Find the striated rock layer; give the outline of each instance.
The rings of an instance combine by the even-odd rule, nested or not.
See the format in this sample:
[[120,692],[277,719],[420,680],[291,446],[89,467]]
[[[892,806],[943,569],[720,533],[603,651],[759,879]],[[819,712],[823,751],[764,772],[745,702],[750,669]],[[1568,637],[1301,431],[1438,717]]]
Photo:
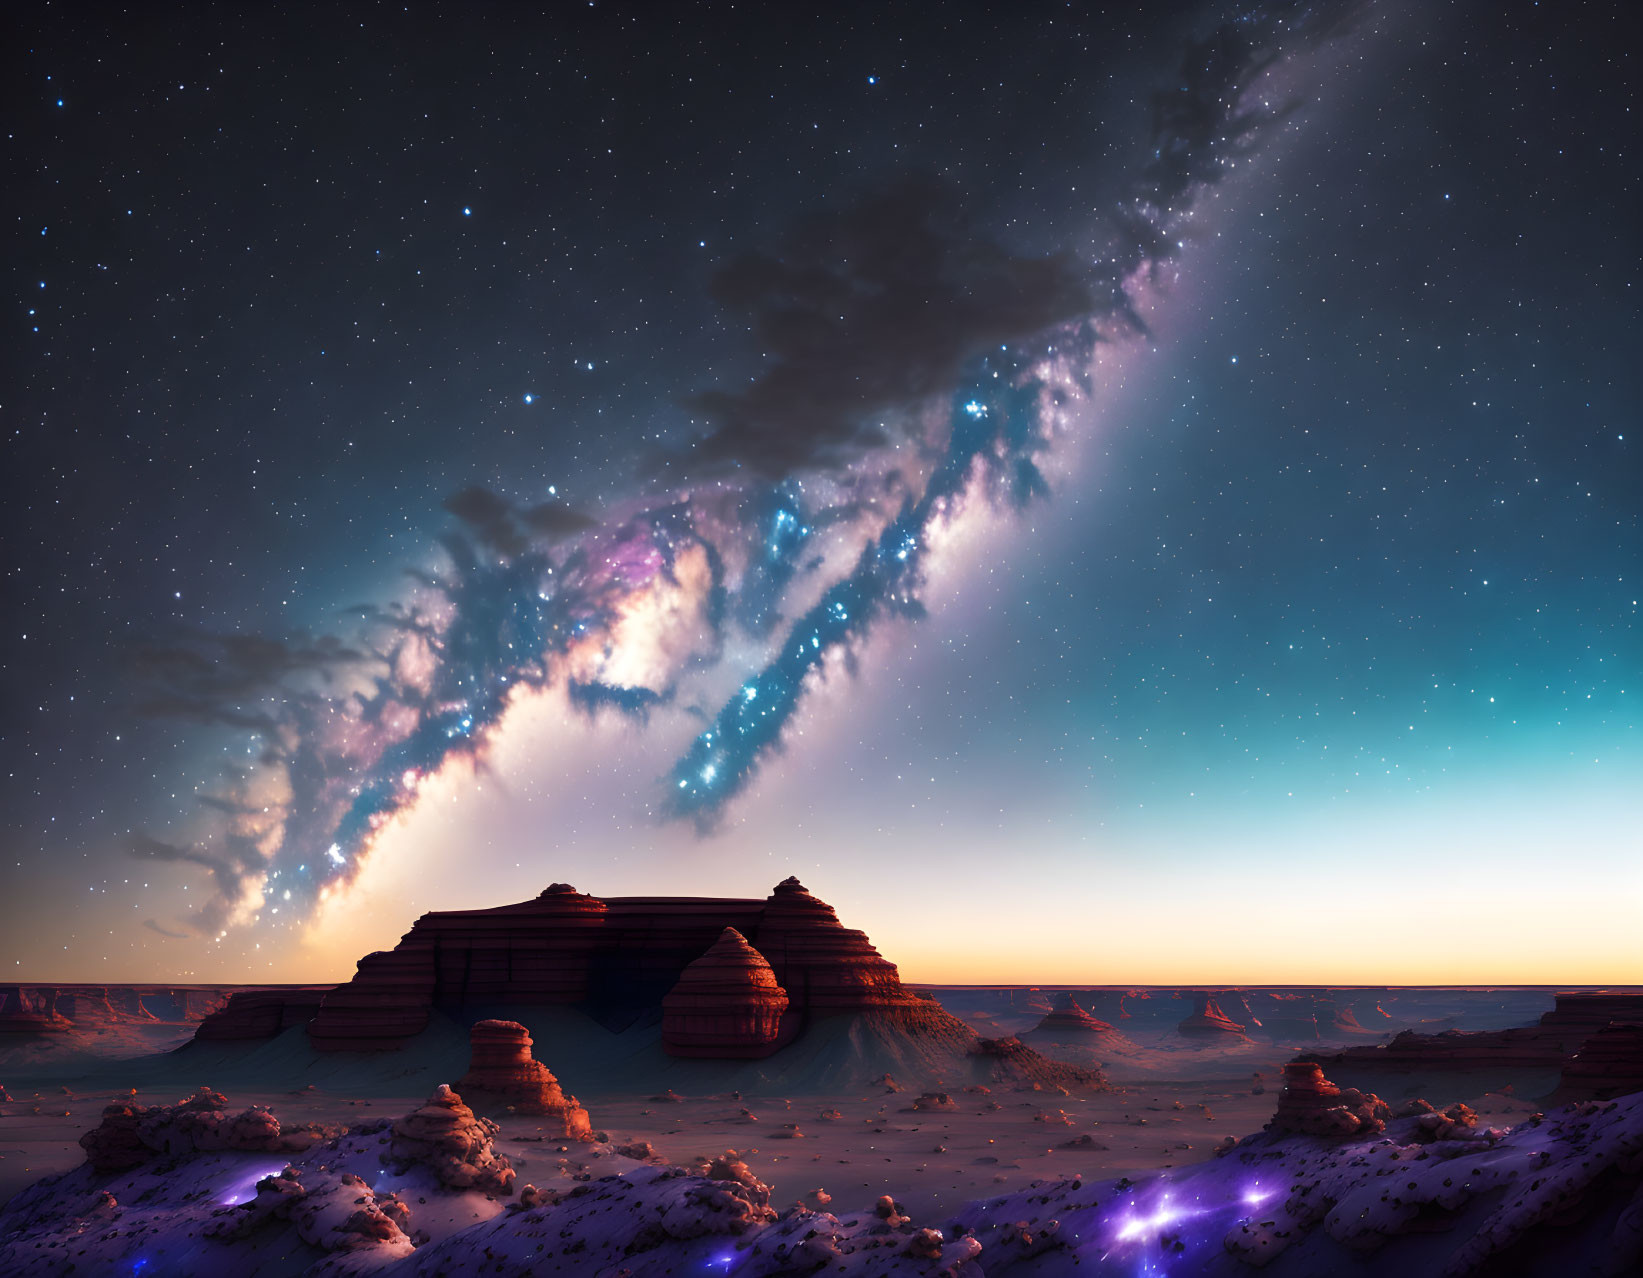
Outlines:
[[1352,1048],[1334,1055],[1310,1054],[1308,1058],[1326,1065],[1400,1071],[1446,1070],[1483,1073],[1507,1080],[1514,1071],[1560,1069],[1593,1036],[1613,1025],[1643,1025],[1643,994],[1598,992],[1556,994],[1554,1009],[1542,1015],[1537,1025],[1490,1031],[1446,1031],[1431,1035],[1405,1030],[1383,1046]]
[[1643,1090],[1643,1023],[1610,1024],[1584,1040],[1579,1049],[1564,1062],[1556,1095],[1559,1101],[1604,1100]]
[[685,968],[679,980],[663,1001],[662,1041],[665,1050],[675,1057],[760,1058],[775,1050],[788,1000],[764,957],[736,929],[727,927],[709,950]]
[[630,897],[601,900],[556,883],[532,901],[489,909],[430,913],[422,916],[394,949],[362,958],[354,978],[326,995],[308,1029],[311,1044],[324,1051],[396,1048],[425,1027],[434,1008],[460,1013],[465,1006],[577,1005],[599,1018],[657,1007],[679,983],[685,971],[732,927],[763,956],[788,1002],[782,1025],[783,1042],[800,1031],[813,1015],[916,1006],[921,1000],[902,987],[896,968],[880,956],[862,932],[842,927],[832,909],[789,878],[766,899]]
[[317,986],[299,989],[290,988],[244,991],[233,994],[221,1008],[206,1015],[194,1035],[198,1041],[236,1041],[272,1038],[295,1025],[304,1024],[316,1014],[329,987]]
[[544,1116],[558,1123],[560,1138],[587,1141],[594,1138],[588,1112],[572,1097],[567,1097],[549,1068],[532,1058],[532,1038],[524,1025],[506,1020],[481,1020],[470,1029],[471,1056],[469,1070],[457,1083],[459,1093],[478,1099],[496,1098],[521,1113]]

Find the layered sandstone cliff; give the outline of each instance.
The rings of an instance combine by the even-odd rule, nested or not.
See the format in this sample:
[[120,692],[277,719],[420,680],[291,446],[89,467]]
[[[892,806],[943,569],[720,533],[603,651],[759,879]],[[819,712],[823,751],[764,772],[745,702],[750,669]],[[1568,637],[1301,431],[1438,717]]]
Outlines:
[[913,1006],[921,1000],[902,987],[895,966],[882,958],[861,931],[844,928],[831,907],[789,878],[766,899],[633,897],[602,900],[557,883],[532,901],[488,909],[424,914],[394,949],[362,958],[354,978],[326,995],[308,1028],[311,1043],[322,1051],[395,1048],[425,1028],[435,1008],[459,1014],[467,1006],[579,1006],[597,1018],[661,1005],[686,971],[731,927],[762,956],[787,1000],[784,1034],[796,1033],[815,1015]]

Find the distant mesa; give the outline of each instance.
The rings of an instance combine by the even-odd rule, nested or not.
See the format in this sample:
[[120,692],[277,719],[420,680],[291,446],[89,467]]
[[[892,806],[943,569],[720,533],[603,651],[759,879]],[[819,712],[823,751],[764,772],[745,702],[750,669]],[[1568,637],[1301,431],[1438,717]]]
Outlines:
[[1103,1059],[1107,1053],[1132,1054],[1140,1050],[1137,1045],[1110,1023],[1091,1015],[1071,992],[1063,992],[1036,1026],[1019,1036],[1021,1041],[1051,1053],[1066,1052],[1069,1059],[1095,1061]]
[[[1253,1008],[1250,996],[1244,991],[1237,989],[1228,989],[1219,992],[1214,997],[1222,1015],[1240,1026],[1240,1032],[1246,1032],[1251,1027],[1262,1028],[1262,1021]],[[1192,997],[1196,1000],[1201,992],[1195,992]]]
[[223,1005],[228,995],[219,989],[147,985],[16,984],[0,986],[0,1037],[58,1034],[76,1030],[98,1030],[116,1026],[183,1025],[200,1020]]
[[678,1057],[735,1058],[759,1058],[769,1055],[778,1044],[782,1016],[789,1002],[766,959],[733,927],[726,927],[711,949],[685,967],[678,982],[663,1000],[662,1043],[668,1054]]
[[1561,1100],[1604,1099],[1643,1088],[1643,1068],[1635,1047],[1643,1033],[1643,993],[1596,991],[1557,993],[1553,1010],[1543,1014],[1536,1025],[1488,1031],[1446,1030],[1432,1035],[1406,1029],[1384,1045],[1356,1047],[1331,1055],[1312,1053],[1305,1057],[1335,1071],[1410,1072],[1442,1071],[1475,1074],[1478,1086],[1497,1086],[1534,1072],[1558,1076],[1557,1094]]
[[[861,932],[841,926],[832,907],[810,894],[797,879],[787,879],[767,899],[634,897],[597,899],[556,883],[531,901],[489,909],[426,913],[394,949],[365,956],[352,980],[326,994],[307,1029],[311,1043],[322,1052],[396,1048],[426,1027],[434,1009],[456,1013],[468,1006],[581,1006],[598,1019],[632,1009],[663,1007],[675,992],[672,1042],[680,1054],[705,1055],[717,1033],[722,1056],[761,1054],[774,1043],[760,1041],[774,1012],[782,1042],[815,1015],[927,1004],[902,987],[895,967],[882,958]],[[731,944],[680,988],[687,970],[720,942],[729,928],[763,965],[753,964]],[[741,971],[742,991],[714,988],[708,974],[720,963]],[[758,975],[765,971],[787,1002],[779,1012],[765,986]],[[686,994],[700,997],[692,1029],[686,1027]]]
[[[436,1013],[459,1023],[540,1008],[570,1008],[616,1036],[629,1030],[656,1035],[657,1050],[677,1058],[734,1062],[771,1058],[794,1079],[867,1079],[888,1069],[931,1083],[1091,1089],[1106,1086],[1098,1069],[1048,1059],[1016,1038],[984,1039],[934,1000],[903,987],[897,970],[860,931],[842,926],[833,908],[790,877],[761,898],[594,897],[557,882],[531,900],[496,908],[425,913],[393,949],[365,955],[351,980],[325,992],[307,988],[239,995],[199,1030],[199,1040],[270,1038],[305,1022],[308,1041],[320,1053],[399,1050],[431,1024]],[[486,1069],[526,1065],[516,1046],[473,1040],[474,1057]],[[602,1051],[597,1034],[581,1046]],[[802,1038],[811,1047],[788,1054]]]
[[1244,1036],[1245,1026],[1234,1021],[1223,1013],[1214,997],[1200,994],[1196,999],[1195,1011],[1178,1024],[1176,1032],[1189,1037],[1213,1038],[1220,1036]]
[[1114,1033],[1114,1028],[1110,1023],[1094,1017],[1082,1007],[1071,992],[1063,992],[1056,1000],[1051,1009],[1031,1032],[1064,1035],[1100,1035]]
[[585,1141],[594,1139],[587,1109],[563,1092],[556,1077],[532,1055],[533,1042],[526,1026],[513,1021],[489,1019],[480,1021],[470,1028],[470,1067],[456,1085],[457,1092],[478,1100],[497,1100],[519,1113],[542,1116],[554,1121],[558,1138]]
[[53,988],[37,989],[20,986],[0,986],[0,1035],[13,1036],[30,1036],[65,1032],[73,1028],[73,1023],[56,1010],[57,992]]
[[1562,1101],[1605,1100],[1643,1090],[1643,1023],[1617,1023],[1605,1026],[1583,1040],[1577,1051],[1563,1062],[1555,1099]]

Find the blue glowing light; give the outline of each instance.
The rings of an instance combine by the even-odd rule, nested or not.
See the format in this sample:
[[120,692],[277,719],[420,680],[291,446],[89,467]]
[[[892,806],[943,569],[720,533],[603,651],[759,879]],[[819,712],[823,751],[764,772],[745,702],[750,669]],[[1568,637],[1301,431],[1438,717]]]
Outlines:
[[523,396],[523,402],[528,405],[534,403],[534,395],[531,393],[525,393]]
[[464,216],[472,216],[472,211],[471,207],[464,207],[462,211]]

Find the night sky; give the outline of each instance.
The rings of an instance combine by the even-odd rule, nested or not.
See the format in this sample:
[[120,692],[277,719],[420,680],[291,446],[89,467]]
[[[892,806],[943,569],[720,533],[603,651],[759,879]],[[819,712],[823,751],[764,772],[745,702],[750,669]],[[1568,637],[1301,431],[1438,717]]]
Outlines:
[[528,15],[522,6],[11,7],[6,20],[5,235],[12,336],[0,395],[5,451],[0,963],[20,980],[340,979],[427,909],[504,904],[562,879],[595,894],[759,895],[795,872],[916,981],[1643,982],[1642,386],[1636,5],[1176,6],[627,6],[601,3]]

